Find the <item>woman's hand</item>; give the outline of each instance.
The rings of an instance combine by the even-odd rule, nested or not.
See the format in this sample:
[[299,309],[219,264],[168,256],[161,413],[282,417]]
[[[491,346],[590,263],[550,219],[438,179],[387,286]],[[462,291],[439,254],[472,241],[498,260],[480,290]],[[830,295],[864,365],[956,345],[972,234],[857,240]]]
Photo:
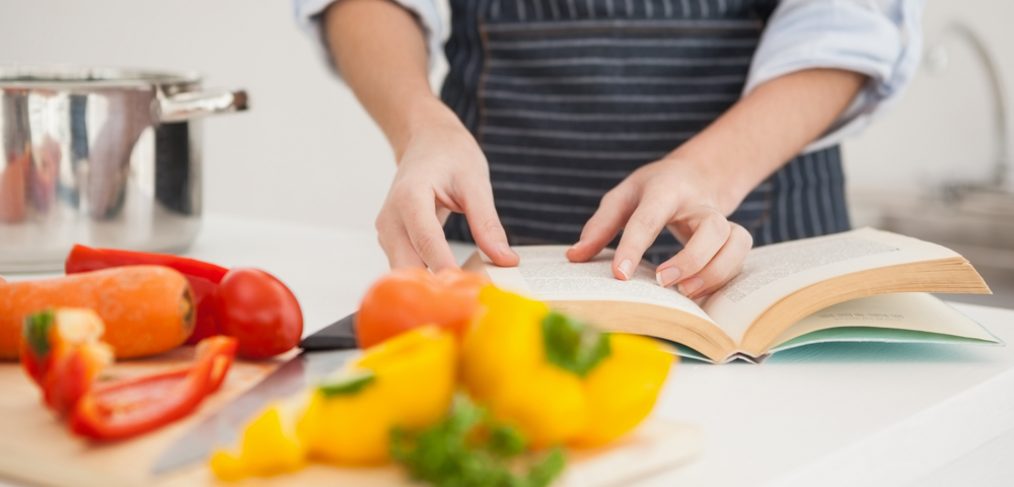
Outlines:
[[762,84],[746,95],[715,121],[664,159],[640,168],[604,197],[597,211],[584,227],[580,240],[567,254],[571,261],[586,261],[598,253],[623,228],[623,233],[613,264],[614,276],[624,280],[632,273],[643,254],[664,227],[668,227],[686,247],[675,256],[657,267],[656,277],[663,286],[677,285],[681,292],[690,297],[700,297],[713,292],[738,274],[753,240],[747,230],[725,219],[751,190],[828,129],[849,104],[867,80],[862,73],[833,69],[809,69],[788,74]]
[[412,13],[393,2],[348,0],[333,3],[324,14],[325,33],[335,64],[357,97],[385,133],[400,164],[385,202],[376,222],[379,240],[393,268],[426,266],[435,269],[457,266],[443,232],[442,225],[451,211],[465,213],[478,246],[498,265],[517,265],[518,257],[510,250],[493,203],[487,163],[475,140],[454,114],[432,93],[427,74],[427,54],[424,32]]
[[518,257],[510,248],[494,206],[487,161],[473,137],[449,110],[439,104],[426,118],[426,122],[409,137],[400,156],[398,169],[384,204],[376,220],[379,241],[388,258],[391,268],[427,266],[435,270],[457,266],[456,261],[445,238],[442,226],[450,212],[464,213],[478,247],[498,266],[512,266],[518,264]]
[[684,244],[684,249],[656,268],[656,277],[660,285],[677,287],[686,297],[697,298],[710,294],[737,275],[752,244],[752,237],[743,227],[726,219],[725,215],[732,212],[739,201],[715,184],[721,181],[712,174],[705,174],[687,160],[674,155],[639,168],[603,197],[599,207],[584,227],[579,241],[568,250],[567,257],[573,262],[584,262],[595,256],[622,230],[622,235],[612,264],[615,278],[626,280],[630,278],[645,252],[666,227]]

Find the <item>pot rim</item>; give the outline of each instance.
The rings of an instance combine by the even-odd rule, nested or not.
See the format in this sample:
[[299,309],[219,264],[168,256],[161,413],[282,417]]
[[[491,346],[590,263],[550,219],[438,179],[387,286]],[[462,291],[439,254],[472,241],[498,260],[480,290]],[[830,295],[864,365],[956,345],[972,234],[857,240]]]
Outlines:
[[78,88],[149,86],[159,86],[201,83],[202,78],[198,73],[190,71],[177,71],[136,68],[67,66],[59,65],[42,66],[30,65],[0,65],[0,88],[57,88],[61,89]]

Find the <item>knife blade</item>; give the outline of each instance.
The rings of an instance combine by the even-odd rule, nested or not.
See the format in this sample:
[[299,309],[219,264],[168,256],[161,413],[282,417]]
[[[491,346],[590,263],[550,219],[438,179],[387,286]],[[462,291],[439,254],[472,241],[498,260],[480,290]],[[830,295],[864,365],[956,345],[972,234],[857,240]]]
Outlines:
[[269,402],[297,393],[308,385],[318,381],[339,368],[355,354],[354,315],[348,316],[308,337],[301,344],[302,352],[284,363],[255,385],[218,411],[202,420],[173,442],[157,459],[151,469],[152,474],[158,476],[201,461],[207,458],[215,447],[233,444],[243,426],[252,416]]

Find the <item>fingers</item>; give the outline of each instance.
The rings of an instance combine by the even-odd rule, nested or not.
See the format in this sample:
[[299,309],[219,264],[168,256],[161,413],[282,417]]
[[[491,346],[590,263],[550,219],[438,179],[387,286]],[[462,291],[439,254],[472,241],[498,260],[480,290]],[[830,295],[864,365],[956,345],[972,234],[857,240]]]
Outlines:
[[622,185],[605,194],[598,208],[583,228],[579,241],[572,246],[566,253],[568,259],[573,262],[586,262],[600,252],[617,234],[630,217],[636,206],[636,200],[632,191]]
[[632,276],[635,268],[639,264],[644,253],[655,240],[661,231],[671,219],[672,213],[668,205],[659,199],[644,199],[631,215],[624,228],[623,233],[615,253],[613,263],[613,273],[618,279],[627,280]]
[[446,240],[442,226],[437,217],[435,202],[431,197],[423,196],[418,198],[402,200],[398,209],[402,225],[417,255],[427,266],[435,271],[447,268],[457,267],[457,263]]
[[380,243],[380,247],[387,257],[387,264],[392,269],[403,269],[413,267],[426,267],[426,265],[416,252],[416,248],[412,246],[412,241],[403,226],[399,225],[381,229],[379,222],[377,225],[377,239]]
[[[688,226],[692,232],[683,249],[672,258],[659,266],[656,271],[656,278],[662,286],[670,286],[697,274],[712,260],[728,239],[731,231],[731,225],[722,214],[710,208],[702,207],[691,214],[682,217],[687,219]],[[687,287],[692,287],[691,283],[687,283]]]
[[718,253],[712,260],[699,274],[690,279],[701,279],[692,283],[699,288],[695,290],[685,289],[684,294],[694,299],[711,294],[726,284],[741,272],[743,263],[753,244],[752,236],[741,226],[734,224],[729,239]]
[[399,220],[394,222],[390,222],[386,212],[382,212],[375,223],[378,234],[378,240],[387,257],[390,269],[396,269],[416,267],[425,267],[425,263],[418,256],[412,243]]
[[465,192],[463,209],[473,237],[477,245],[491,260],[495,265],[508,267],[515,266],[519,263],[519,257],[510,248],[507,237],[496,211],[492,195],[492,190],[486,181],[471,185]]
[[[712,224],[701,223],[691,237],[686,248],[671,259],[660,265],[657,275],[660,284],[667,286],[675,284],[680,292],[690,298],[697,298],[710,294],[728,282],[740,272],[744,261],[753,244],[751,235],[740,225],[727,222],[723,217],[722,221],[727,231],[708,230],[708,235],[700,233],[706,228],[712,228]],[[720,233],[724,233],[728,236],[712,249],[702,245],[696,245],[692,252],[686,253],[692,244],[710,243],[714,242],[713,238]],[[701,265],[699,259],[708,254],[713,254]],[[673,280],[672,275],[683,274]],[[705,238],[701,240],[698,235]],[[689,271],[695,268],[699,270]]]
[[443,224],[452,207],[461,210],[466,216],[477,244],[495,264],[503,266],[517,265],[519,258],[509,247],[506,235],[497,215],[488,181],[480,181],[464,188],[456,202],[450,197],[441,200],[440,207],[437,207],[437,198],[431,193],[413,194],[409,192],[393,190],[376,222],[378,237],[392,268],[413,267],[428,267],[434,270],[457,267],[457,263],[444,235]]

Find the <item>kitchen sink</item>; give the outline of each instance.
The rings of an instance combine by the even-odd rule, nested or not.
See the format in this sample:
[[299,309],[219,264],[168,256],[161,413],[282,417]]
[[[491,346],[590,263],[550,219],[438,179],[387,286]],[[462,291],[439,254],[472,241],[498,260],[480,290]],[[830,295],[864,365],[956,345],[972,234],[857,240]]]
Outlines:
[[908,195],[892,192],[854,192],[851,196],[855,226],[868,225],[938,243],[953,249],[967,258],[983,276],[994,292],[992,296],[956,295],[947,298],[957,301],[1010,308],[1014,308],[1014,193],[991,186],[953,186],[932,194]]

